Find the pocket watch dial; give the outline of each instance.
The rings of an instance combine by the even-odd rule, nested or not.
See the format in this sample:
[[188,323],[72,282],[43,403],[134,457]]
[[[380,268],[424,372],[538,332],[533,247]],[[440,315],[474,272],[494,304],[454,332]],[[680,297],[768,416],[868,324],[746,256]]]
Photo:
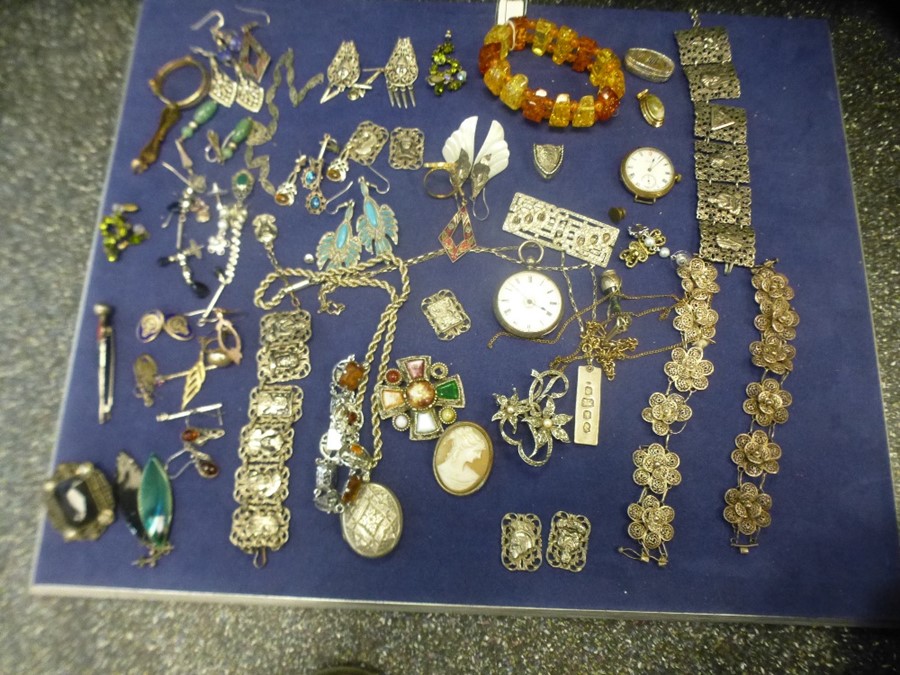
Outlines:
[[667,193],[679,178],[669,157],[659,150],[651,147],[641,147],[629,153],[623,161],[621,168],[621,174],[624,184],[638,197],[655,199]]
[[563,303],[560,289],[550,277],[532,270],[525,270],[509,276],[501,285],[496,294],[494,308],[499,323],[509,332],[520,337],[536,337],[544,335],[554,329],[559,322],[563,312]]

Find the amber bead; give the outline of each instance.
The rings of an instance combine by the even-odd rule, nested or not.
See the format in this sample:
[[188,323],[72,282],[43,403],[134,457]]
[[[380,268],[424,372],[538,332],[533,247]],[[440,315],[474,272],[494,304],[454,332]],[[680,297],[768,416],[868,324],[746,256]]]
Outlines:
[[560,65],[574,58],[573,51],[575,48],[578,35],[574,30],[567,26],[561,26],[557,33],[553,49],[552,59],[555,64]]
[[345,488],[341,497],[341,502],[346,505],[354,501],[358,494],[359,490],[362,486],[363,482],[361,478],[355,475],[351,475],[348,479]]
[[493,27],[489,30],[483,41],[484,45],[495,43],[499,44],[501,49],[500,54],[501,58],[505,58],[513,45],[513,28],[508,24],[500,24]]
[[554,104],[552,100],[548,98],[546,90],[541,89],[535,90],[527,89],[522,106],[522,113],[525,118],[531,121],[539,123],[550,117]]
[[572,121],[572,126],[577,127],[584,128],[593,126],[595,119],[595,101],[593,96],[587,95],[581,98],[573,110]]
[[572,63],[573,70],[577,72],[583,72],[591,66],[599,49],[598,43],[590,37],[579,37],[576,41],[576,51]]
[[547,50],[555,36],[556,30],[556,26],[551,22],[540,18],[535,24],[534,37],[532,43],[532,52],[541,57]]
[[595,59],[590,70],[590,80],[593,85],[599,87],[604,86],[603,78],[609,73],[617,70],[621,70],[621,64],[617,56],[609,48],[602,48],[597,51]]
[[525,17],[517,17],[511,20],[514,27],[514,42],[513,49],[518,50],[522,50],[533,38],[533,34],[536,23],[536,20]]
[[219,468],[215,463],[209,460],[196,460],[195,466],[202,477],[207,478],[215,478],[219,473]]
[[614,68],[600,74],[595,78],[592,73],[591,82],[599,88],[609,88],[620,98],[624,97],[625,89],[625,78],[622,70]]
[[526,75],[520,73],[511,77],[504,86],[500,94],[501,101],[513,110],[517,110],[521,107],[525,97],[525,93],[528,83],[528,79]]
[[549,120],[549,126],[563,128],[569,126],[571,120],[572,108],[570,96],[564,93],[558,95],[553,106]]
[[499,96],[504,86],[511,77],[511,68],[509,62],[504,59],[495,62],[484,75],[484,81],[488,89],[495,95]]
[[625,78],[624,73],[621,69],[616,71],[610,80],[609,86],[620,100],[625,96]]
[[602,88],[598,94],[595,104],[595,113],[597,121],[605,121],[611,118],[616,112],[618,108],[620,99],[610,88]]
[[190,442],[196,441],[199,438],[200,434],[198,430],[194,428],[187,428],[182,432],[181,437],[183,441]]
[[365,373],[365,369],[354,361],[350,361],[346,366],[342,374],[339,379],[339,385],[350,391],[356,391]]
[[495,63],[502,58],[501,55],[501,47],[499,43],[494,42],[483,45],[479,51],[478,64],[479,70],[482,75]]

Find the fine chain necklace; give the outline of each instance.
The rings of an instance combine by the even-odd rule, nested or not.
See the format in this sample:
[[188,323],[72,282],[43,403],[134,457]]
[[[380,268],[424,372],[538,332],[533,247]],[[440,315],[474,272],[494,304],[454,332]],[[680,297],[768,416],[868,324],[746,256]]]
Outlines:
[[277,190],[268,178],[270,171],[270,159],[268,155],[254,156],[255,148],[271,141],[278,129],[280,112],[274,101],[275,96],[282,82],[282,70],[292,106],[296,107],[304,100],[309,91],[323,82],[324,78],[322,72],[314,75],[298,90],[294,88],[294,82],[293,49],[289,48],[280,57],[273,70],[273,81],[265,95],[265,100],[270,116],[270,122],[266,125],[254,120],[247,140],[244,159],[247,169],[258,169],[258,182],[267,193],[274,196]]
[[[552,454],[554,439],[567,444],[569,437],[563,426],[575,417],[574,443],[596,446],[599,441],[602,374],[612,381],[616,374],[616,360],[632,360],[669,351],[676,345],[637,352],[638,340],[632,337],[619,337],[629,329],[633,320],[651,314],[658,314],[664,317],[674,308],[672,304],[635,312],[623,311],[622,300],[632,301],[667,298],[677,305],[679,298],[671,294],[631,296],[621,293],[621,280],[615,271],[607,270],[600,276],[599,285],[602,295],[597,299],[598,281],[591,269],[592,288],[595,300],[579,311],[563,254],[561,269],[565,278],[570,302],[575,312],[558,328],[553,338],[526,338],[531,341],[544,344],[557,344],[570,324],[577,321],[580,328],[579,344],[572,354],[555,357],[546,371],[532,371],[532,383],[527,397],[521,399],[515,388],[510,396],[494,394],[499,410],[492,419],[500,422],[500,435],[507,443],[517,448],[520,458],[531,466],[539,467],[545,465]],[[574,416],[557,413],[555,400],[562,397],[568,391],[569,381],[564,371],[570,363],[586,360],[578,369]],[[506,427],[515,433],[521,422],[530,428],[534,442],[530,450],[526,450],[525,443],[511,436]],[[596,308],[607,303],[607,318],[603,321],[597,321]],[[501,331],[490,340],[490,348],[499,337],[511,335]],[[589,313],[591,318],[585,322],[582,317]]]

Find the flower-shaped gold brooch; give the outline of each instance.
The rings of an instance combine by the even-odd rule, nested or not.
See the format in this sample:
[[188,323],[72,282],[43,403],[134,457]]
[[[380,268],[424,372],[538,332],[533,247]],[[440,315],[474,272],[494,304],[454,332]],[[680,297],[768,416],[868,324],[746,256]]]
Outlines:
[[783,389],[779,381],[773,378],[765,378],[760,382],[754,382],[748,385],[746,391],[748,398],[744,402],[743,411],[752,416],[755,422],[762,427],[785,423],[789,416],[787,409],[792,404],[792,397],[790,393]]
[[725,501],[727,505],[723,513],[725,520],[735,526],[741,534],[749,536],[768,526],[771,522],[770,510],[772,506],[772,500],[769,495],[759,490],[753,483],[745,482],[738,488],[730,488],[725,495]]
[[674,538],[674,528],[671,524],[674,519],[675,512],[673,508],[660,502],[658,498],[652,495],[645,495],[639,503],[632,503],[628,508],[627,513],[632,522],[628,525],[628,533],[631,538],[639,542],[648,550],[655,549]]
[[732,454],[732,461],[750,477],[760,477],[763,473],[770,474],[776,474],[779,469],[778,461],[781,457],[782,453],[780,446],[772,441],[764,431],[758,429],[749,434],[743,433],[738,435],[735,440],[736,448]]
[[634,452],[633,461],[636,467],[633,477],[636,484],[647,487],[654,493],[663,494],[671,487],[681,483],[681,475],[677,468],[681,462],[678,455],[667,450],[660,443],[653,443]]
[[687,404],[685,398],[678,394],[666,394],[656,391],[649,399],[649,407],[642,409],[642,418],[652,425],[653,432],[661,437],[672,433],[671,425],[680,422],[686,422],[692,415],[692,410]]
[[672,350],[672,360],[664,365],[664,371],[671,379],[676,389],[682,392],[694,390],[705,390],[708,386],[708,376],[714,371],[713,362],[703,359],[703,350],[697,347],[692,347],[686,350],[680,346]]

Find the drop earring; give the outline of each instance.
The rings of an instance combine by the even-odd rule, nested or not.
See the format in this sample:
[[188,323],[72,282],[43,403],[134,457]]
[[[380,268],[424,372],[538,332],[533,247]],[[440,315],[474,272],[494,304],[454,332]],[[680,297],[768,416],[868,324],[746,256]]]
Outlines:
[[[235,69],[236,74],[242,74],[250,78],[256,83],[260,82],[272,59],[253,34],[253,30],[259,26],[259,22],[251,22],[242,26],[240,32],[225,28],[225,17],[219,10],[212,10],[191,26],[191,30],[198,30],[215,18],[215,22],[210,28],[210,33],[217,50],[215,57]],[[237,8],[246,13],[258,14],[265,17],[267,26],[272,22],[269,15],[261,10]],[[257,56],[254,62],[253,55]]]
[[[217,477],[219,473],[219,468],[210,454],[199,449],[209,441],[222,438],[225,432],[221,429],[192,427],[188,426],[181,434],[182,448],[171,455],[166,461],[164,466],[171,480],[178,478],[189,466],[193,466],[201,478],[210,479]],[[189,460],[173,473],[171,468],[173,461],[185,454],[189,455]]]
[[358,262],[362,251],[360,240],[353,232],[352,220],[354,205],[354,200],[348,200],[336,208],[345,208],[343,219],[334,232],[326,232],[320,239],[316,249],[316,264],[319,269],[333,269],[341,267],[347,267]]
[[409,102],[414,108],[416,105],[413,86],[418,76],[418,68],[415,52],[409,36],[397,40],[387,63],[384,68],[384,72],[391,106],[407,108]]
[[332,136],[326,133],[323,137],[317,158],[308,160],[307,168],[303,171],[301,184],[309,193],[305,201],[305,205],[308,212],[313,215],[320,215],[325,209],[328,202],[321,190],[321,185],[324,163],[324,154],[328,150],[338,151],[338,144]]
[[[215,54],[198,47],[192,47],[192,51],[197,54],[204,56],[208,59],[210,71],[210,82],[208,96],[213,103],[222,105],[229,109],[234,104],[237,91],[237,83],[220,70],[217,59]],[[182,138],[184,138],[184,130],[182,130]],[[209,102],[200,107],[204,108]],[[193,118],[197,119],[197,113]]]
[[274,197],[276,204],[283,206],[292,206],[298,193],[297,186],[297,180],[301,171],[308,160],[307,156],[301,153],[295,161],[293,168],[285,181],[280,184],[275,192]]
[[362,194],[362,214],[356,219],[356,227],[359,240],[362,246],[370,253],[377,255],[392,252],[391,242],[398,244],[398,225],[396,217],[391,207],[385,204],[379,205],[371,196],[369,190],[370,183],[360,176],[358,180]]
[[[472,215],[479,220],[485,220],[489,214],[485,189],[487,182],[506,168],[509,163],[509,152],[508,145],[505,140],[503,127],[497,121],[493,119],[488,133],[477,154],[470,174],[472,206]],[[486,212],[483,218],[478,216],[475,211],[475,207],[479,193],[485,205]]]

